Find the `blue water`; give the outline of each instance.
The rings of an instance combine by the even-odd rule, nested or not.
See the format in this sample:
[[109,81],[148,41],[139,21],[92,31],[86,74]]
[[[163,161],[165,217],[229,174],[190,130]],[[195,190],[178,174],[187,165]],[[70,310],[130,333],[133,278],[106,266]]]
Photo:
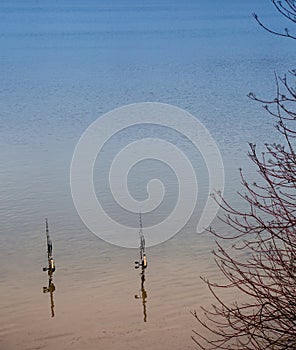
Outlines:
[[[103,348],[117,349],[120,345],[111,343],[113,322],[108,316],[108,307],[113,313],[119,307],[113,299],[114,292],[124,305],[131,295],[118,295],[113,291],[121,288],[132,295],[122,276],[133,282],[134,271],[117,273],[123,262],[132,263],[137,253],[113,247],[99,240],[84,227],[73,206],[69,183],[69,172],[72,155],[78,139],[90,123],[109,110],[131,103],[149,101],[173,104],[190,112],[206,126],[218,144],[225,165],[226,177],[225,195],[232,200],[239,185],[238,169],[241,165],[250,175],[254,172],[246,159],[247,143],[278,140],[271,120],[259,105],[249,100],[246,95],[251,91],[269,99],[275,94],[274,71],[281,74],[294,67],[295,57],[293,42],[270,35],[258,26],[251,14],[256,11],[267,24],[276,29],[286,26],[277,15],[269,1],[176,1],[138,1],[134,0],[114,1],[77,0],[73,1],[2,1],[0,5],[0,182],[1,273],[3,312],[3,350],[23,349],[21,339],[27,337],[28,349],[41,345],[47,348],[61,329],[65,331],[65,344],[61,348],[66,349],[80,327],[72,328],[57,313],[55,327],[41,339],[25,336],[40,331],[37,324],[47,325],[47,299],[40,292],[40,285],[45,278],[39,271],[45,257],[43,230],[44,216],[50,217],[53,237],[60,266],[60,301],[69,299],[68,286],[79,286],[72,299],[78,303],[94,293],[95,280],[108,271],[109,275],[103,279],[106,308],[100,316],[106,324],[108,336]],[[212,261],[194,267],[191,262],[213,250],[211,238],[205,236],[202,241],[193,235],[195,220],[194,216],[181,234],[163,246],[150,250],[159,269],[173,252],[184,265],[170,265],[160,278],[154,265],[155,276],[151,271],[151,288],[155,285],[155,294],[161,299],[154,306],[154,322],[145,334],[156,342],[148,345],[156,349],[158,342],[155,328],[163,329],[163,335],[168,343],[171,338],[170,326],[176,323],[177,316],[172,314],[173,309],[183,311],[184,306],[179,299],[186,300],[185,316],[181,320],[176,331],[182,341],[183,348],[192,346],[189,338],[182,333],[182,329],[194,327],[193,320],[186,314],[189,308],[198,307],[207,290],[197,295],[196,288],[202,288],[198,276],[206,271],[214,275]],[[133,344],[127,335],[139,316],[141,307],[131,300],[132,315],[124,309],[115,324],[123,330],[117,335],[119,342],[126,341],[126,349]],[[174,272],[171,284],[187,286],[176,294],[176,300],[164,298],[167,292],[163,278]],[[149,173],[140,169],[140,173],[134,175],[132,192],[139,198]],[[171,187],[174,177],[166,174],[166,170],[154,164],[157,173],[168,178],[169,201],[175,198],[175,193]],[[96,348],[92,336],[82,329],[82,340],[74,342],[78,350],[86,340],[88,349]],[[171,135],[176,145],[187,150],[189,157],[198,163],[198,158],[190,146],[183,145],[184,139]],[[42,310],[38,315],[26,316],[33,326],[26,327],[15,321],[35,308]],[[97,320],[90,302],[83,306],[85,323]],[[105,206],[116,216],[117,212],[109,195]],[[121,145],[122,140],[111,144],[110,154]],[[19,294],[23,284],[30,280],[31,287]],[[28,264],[27,270],[30,276],[20,270],[20,264]],[[172,207],[170,202],[163,209],[163,215]],[[126,136],[126,142],[134,140],[134,136]],[[116,269],[112,270],[109,264],[111,259]],[[180,348],[177,342],[169,348]],[[105,177],[108,169],[101,167]],[[124,212],[118,214],[124,222]],[[154,135],[163,135],[159,129]],[[80,282],[89,286],[81,288]],[[138,338],[135,347],[142,342]]]

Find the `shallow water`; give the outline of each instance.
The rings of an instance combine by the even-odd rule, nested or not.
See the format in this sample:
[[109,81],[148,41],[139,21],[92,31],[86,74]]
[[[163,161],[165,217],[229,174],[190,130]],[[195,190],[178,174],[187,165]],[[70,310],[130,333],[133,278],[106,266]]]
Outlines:
[[[149,263],[145,282],[147,323],[144,319],[142,299],[134,298],[142,293],[139,271],[133,266],[140,252],[110,245],[89,232],[78,216],[72,201],[69,180],[70,163],[77,140],[92,121],[104,113],[125,104],[146,101],[170,103],[186,110],[201,120],[217,142],[224,161],[226,177],[225,195],[236,203],[235,191],[239,186],[238,167],[242,166],[247,174],[253,175],[254,171],[246,159],[247,142],[261,142],[277,139],[271,121],[260,107],[245,97],[250,90],[269,97],[274,93],[273,71],[283,72],[292,67],[295,57],[289,42],[269,35],[258,28],[250,14],[254,11],[265,14],[266,21],[272,25],[281,25],[268,2],[241,4],[231,0],[204,2],[153,1],[148,3],[140,1],[77,1],[45,1],[2,1],[0,5],[0,74],[0,133],[1,160],[0,177],[1,253],[0,286],[0,348],[4,350],[31,349],[135,349],[194,349],[191,330],[198,327],[189,311],[211,303],[211,297],[198,276],[203,275],[213,279],[220,279],[211,254],[215,241],[205,233],[196,235],[195,230],[208,185],[205,167],[195,149],[181,136],[159,128],[135,129],[123,133],[110,143],[98,160],[95,170],[95,184],[106,209],[119,221],[134,227],[138,226],[138,216],[120,209],[113,200],[107,185],[108,167],[111,158],[126,144],[138,138],[150,136],[166,138],[185,152],[199,176],[200,197],[192,218],[174,238],[160,245],[146,249]],[[146,197],[146,182],[156,176],[164,181],[167,190],[164,203],[158,210],[144,216],[144,233],[149,236],[149,225],[160,221],[169,213],[176,198],[176,179],[166,167],[152,161],[140,165],[131,172],[130,191],[139,201]],[[50,305],[50,295],[42,293],[42,287],[47,285],[47,275],[41,271],[46,262],[44,217],[49,218],[57,270],[54,275],[54,318]]]

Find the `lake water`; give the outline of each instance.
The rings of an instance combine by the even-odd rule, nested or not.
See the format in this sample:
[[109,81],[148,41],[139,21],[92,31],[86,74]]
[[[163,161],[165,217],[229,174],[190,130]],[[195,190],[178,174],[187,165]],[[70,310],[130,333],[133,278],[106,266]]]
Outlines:
[[[151,101],[175,105],[189,112],[200,120],[213,136],[221,152],[225,168],[225,196],[237,204],[236,191],[240,187],[238,168],[242,166],[246,174],[255,174],[246,157],[248,141],[258,143],[277,139],[271,120],[260,106],[245,97],[250,90],[265,97],[274,97],[274,71],[281,73],[293,67],[295,55],[290,41],[272,36],[260,29],[251,16],[252,11],[261,14],[267,24],[280,29],[281,23],[268,0],[239,2],[233,0],[217,1],[143,1],[129,0],[103,1],[87,0],[35,1],[1,0],[0,5],[0,145],[1,149],[0,188],[0,260],[0,350],[64,349],[169,349],[195,349],[190,336],[198,326],[189,312],[213,301],[201,279],[201,275],[216,280],[220,279],[211,254],[215,240],[205,232],[196,235],[195,230],[206,193],[207,175],[200,156],[188,141],[181,136],[163,129],[149,126],[127,130],[109,143],[97,163],[94,172],[96,189],[110,215],[120,222],[132,227],[138,226],[138,213],[129,213],[116,205],[108,188],[108,168],[112,156],[128,143],[142,137],[164,137],[184,151],[198,174],[201,196],[191,218],[181,231],[169,241],[147,249],[148,265],[143,295],[139,271],[134,269],[134,261],[138,259],[138,250],[118,247],[107,243],[92,234],[84,225],[77,213],[72,200],[69,179],[71,159],[78,140],[87,127],[100,116],[113,109],[130,103]],[[177,197],[176,179],[166,166],[149,160],[132,169],[129,183],[131,192],[139,201],[147,198],[146,185],[151,178],[158,177],[166,184],[167,192],[162,206],[150,213],[143,215],[144,233],[149,237],[149,225],[159,222],[168,215]],[[44,218],[48,216],[57,269],[54,275],[53,311],[49,294],[43,294],[42,288],[48,284],[47,275],[41,268],[47,263]]]

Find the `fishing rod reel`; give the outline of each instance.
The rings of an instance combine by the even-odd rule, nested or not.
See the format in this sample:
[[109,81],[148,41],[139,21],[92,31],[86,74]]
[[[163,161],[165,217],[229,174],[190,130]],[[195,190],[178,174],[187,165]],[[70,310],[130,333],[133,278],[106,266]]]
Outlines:
[[143,255],[143,259],[142,257],[141,261],[135,261],[135,269],[137,269],[141,267],[142,269],[146,269],[147,267],[147,258],[145,252]]
[[55,270],[55,262],[53,258],[50,258],[48,261],[48,265],[47,267],[43,267],[43,271],[48,271],[49,274],[52,274]]

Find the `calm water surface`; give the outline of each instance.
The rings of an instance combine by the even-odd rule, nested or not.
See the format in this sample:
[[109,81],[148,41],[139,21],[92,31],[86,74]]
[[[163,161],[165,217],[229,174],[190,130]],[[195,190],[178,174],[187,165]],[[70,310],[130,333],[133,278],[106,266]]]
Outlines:
[[[189,311],[211,303],[211,299],[199,276],[219,279],[211,254],[214,245],[213,238],[204,233],[197,235],[195,230],[208,184],[205,167],[198,152],[180,135],[158,128],[134,129],[120,135],[108,145],[96,164],[95,183],[107,211],[119,221],[135,227],[138,223],[138,217],[119,208],[112,198],[107,181],[109,161],[124,145],[141,137],[156,136],[168,139],[185,152],[199,175],[200,196],[193,216],[178,235],[167,242],[147,250],[149,265],[146,275],[144,300],[135,296],[143,297],[139,272],[132,267],[138,257],[138,251],[116,247],[102,241],[87,230],[76,212],[72,201],[69,183],[70,163],[76,142],[89,124],[105,112],[125,104],[146,101],[164,102],[183,108],[199,118],[213,135],[222,153],[226,175],[226,197],[236,202],[235,193],[239,186],[238,167],[242,166],[249,175],[254,172],[245,158],[248,142],[270,141],[276,138],[271,122],[260,107],[246,98],[250,90],[269,97],[274,93],[273,71],[283,72],[292,67],[296,56],[288,41],[273,37],[258,28],[251,16],[252,12],[264,13],[267,23],[279,27],[280,23],[268,1],[249,1],[245,5],[233,0],[219,1],[138,1],[134,0],[110,1],[4,1],[0,2],[0,134],[1,159],[0,176],[0,260],[0,350],[59,349],[195,349],[190,337],[192,328],[198,328]],[[155,176],[163,180],[167,190],[163,205],[158,210],[144,216],[144,227],[160,221],[170,212],[177,195],[176,178],[164,165],[151,161],[140,165],[133,170],[129,179],[130,191],[139,200],[145,199],[147,182]],[[47,275],[41,271],[46,262],[44,217],[49,218],[57,270],[54,277],[53,310],[49,294],[43,294],[42,288],[47,285]],[[143,230],[149,236],[149,226]]]

